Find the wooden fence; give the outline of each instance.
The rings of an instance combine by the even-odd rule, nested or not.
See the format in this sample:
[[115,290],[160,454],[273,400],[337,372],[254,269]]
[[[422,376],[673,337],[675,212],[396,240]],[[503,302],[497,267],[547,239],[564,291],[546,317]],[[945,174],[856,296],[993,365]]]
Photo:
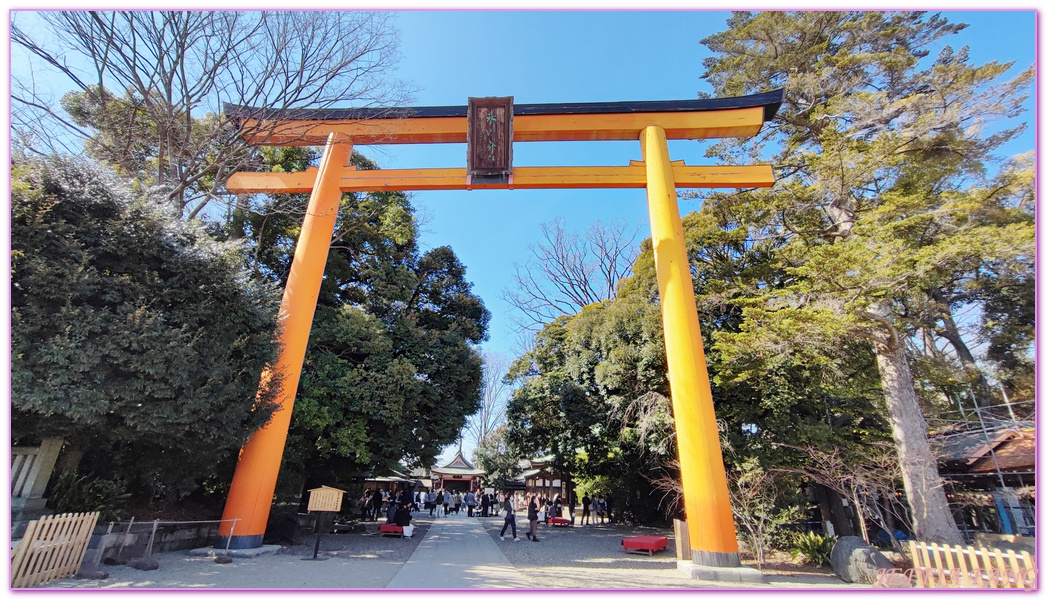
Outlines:
[[913,564],[913,574],[917,588],[1034,588],[1036,584],[1036,568],[1032,555],[1024,550],[1018,555],[1012,550],[1003,551],[996,549],[941,545],[909,541]]
[[41,463],[38,459],[39,448],[13,447],[12,452],[11,479],[11,494],[13,498],[28,497],[39,472]]
[[11,588],[30,587],[53,580],[73,575],[79,570],[99,514],[99,512],[52,515],[29,522],[25,534],[12,553],[11,576]]

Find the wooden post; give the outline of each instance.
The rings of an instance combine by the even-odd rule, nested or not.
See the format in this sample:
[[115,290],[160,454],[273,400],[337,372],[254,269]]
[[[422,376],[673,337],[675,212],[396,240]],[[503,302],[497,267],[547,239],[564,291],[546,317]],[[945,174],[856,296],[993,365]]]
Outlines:
[[352,144],[337,142],[333,133],[329,136],[320,164],[294,255],[280,310],[281,327],[279,334],[281,349],[275,367],[263,373],[261,390],[274,375],[281,378],[282,390],[277,399],[278,407],[267,425],[253,434],[241,451],[222,519],[219,536],[230,536],[232,519],[240,519],[235,538],[219,542],[234,549],[261,547],[272,502],[311,326],[341,197],[338,175],[350,159]]
[[647,175],[647,193],[658,284],[663,320],[668,369],[692,559],[696,564],[714,567],[741,567],[737,542],[703,348],[687,254],[665,133],[660,126],[648,126],[641,132],[640,139]]

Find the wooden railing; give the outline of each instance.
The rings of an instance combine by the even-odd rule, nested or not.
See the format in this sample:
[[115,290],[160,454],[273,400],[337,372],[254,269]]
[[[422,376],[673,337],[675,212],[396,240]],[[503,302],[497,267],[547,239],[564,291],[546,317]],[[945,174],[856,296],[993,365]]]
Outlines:
[[1036,569],[1034,559],[1029,552],[1023,551],[1018,555],[1012,550],[1007,550],[941,545],[909,541],[913,564],[913,578],[917,588],[1034,588],[1036,584]]
[[53,515],[29,522],[24,536],[12,552],[11,577],[11,588],[31,587],[49,581],[74,575],[81,565],[99,513],[94,512]]
[[39,448],[13,447],[12,452],[11,479],[11,494],[13,498],[28,497],[40,469],[40,461],[38,457]]

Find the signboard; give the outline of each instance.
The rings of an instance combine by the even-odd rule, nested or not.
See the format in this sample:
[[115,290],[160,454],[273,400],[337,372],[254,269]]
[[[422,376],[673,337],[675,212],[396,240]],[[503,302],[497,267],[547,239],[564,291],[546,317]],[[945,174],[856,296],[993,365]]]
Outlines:
[[512,174],[513,104],[513,97],[487,97],[483,98],[470,98],[467,110],[467,173],[470,178],[485,178],[506,179]]
[[320,486],[322,487],[309,490],[310,494],[307,511],[312,512],[336,512],[340,511],[343,496],[346,492],[343,490],[326,486]]

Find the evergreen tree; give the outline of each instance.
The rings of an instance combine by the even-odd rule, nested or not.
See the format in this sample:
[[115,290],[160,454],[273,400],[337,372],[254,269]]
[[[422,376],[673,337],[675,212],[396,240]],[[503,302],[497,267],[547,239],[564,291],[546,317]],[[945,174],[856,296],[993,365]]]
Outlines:
[[867,340],[873,349],[917,536],[928,541],[959,543],[959,534],[947,504],[906,354],[906,340],[912,324],[908,307],[927,303],[927,292],[957,273],[997,259],[1007,244],[1007,227],[984,227],[967,217],[972,211],[989,209],[993,200],[973,189],[993,151],[1023,129],[1021,124],[988,134],[982,124],[1019,115],[1032,70],[1006,82],[1000,80],[1011,64],[970,65],[966,49],[943,48],[935,59],[927,59],[931,45],[964,27],[920,12],[738,12],[729,20],[730,29],[702,40],[716,54],[705,60],[706,77],[719,95],[746,94],[784,86],[787,99],[774,125],[749,144],[726,140],[713,147],[710,153],[728,160],[769,154],[779,173],[779,181],[773,189],[711,199],[745,216],[751,237],[781,240],[776,256],[790,278],[784,287],[763,290],[744,305],[744,321],[737,334],[718,339],[727,360],[795,361],[800,356],[826,361],[857,337]]
[[12,171],[12,426],[13,436],[62,436],[73,449],[105,456],[109,469],[125,479],[137,479],[168,500],[176,500],[209,476],[231,477],[231,458],[250,432],[269,419],[273,389],[254,404],[261,368],[273,359],[278,294],[275,287],[250,280],[243,268],[243,244],[216,242],[196,226],[185,225],[148,194],[135,193],[113,175],[87,162],[60,158],[50,160],[18,158]]
[[[373,192],[343,195],[318,301],[289,431],[280,488],[297,495],[302,476],[329,484],[357,471],[385,472],[400,465],[431,467],[443,447],[455,441],[468,416],[480,408],[482,360],[475,346],[485,339],[490,315],[465,278],[465,269],[449,247],[419,252],[413,210],[404,193]],[[250,239],[256,248],[254,268],[259,275],[283,283],[289,270],[306,200],[303,195],[276,195],[242,204],[222,234]],[[303,171],[317,156],[313,149],[283,148],[263,151],[272,170]],[[359,169],[375,169],[375,163],[355,152],[350,160]]]

